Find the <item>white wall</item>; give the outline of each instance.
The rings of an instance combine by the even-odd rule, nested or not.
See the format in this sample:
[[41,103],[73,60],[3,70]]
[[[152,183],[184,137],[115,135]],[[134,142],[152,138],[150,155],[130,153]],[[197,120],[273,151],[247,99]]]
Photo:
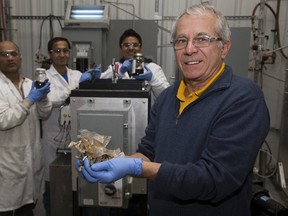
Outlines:
[[[158,38],[158,62],[163,68],[168,79],[175,74],[174,53],[170,45],[170,30],[175,17],[187,6],[202,2],[198,0],[134,0],[111,0],[110,8],[110,15],[111,19],[133,19],[131,13],[136,15],[136,19],[155,19],[159,26],[159,34],[154,36]],[[12,19],[12,38],[19,46],[22,52],[23,58],[23,73],[32,78],[34,69],[38,66],[35,62],[35,54],[38,52],[47,56],[47,43],[51,36],[61,36],[61,28],[57,20],[52,21],[53,32],[47,19],[44,23],[42,19]],[[265,65],[263,72],[263,88],[271,116],[271,128],[280,129],[283,91],[285,76],[286,61],[277,51],[277,56],[275,64],[271,65]],[[50,15],[59,16],[64,16],[65,7],[69,1],[75,5],[88,5],[104,3],[106,1],[96,0],[71,0],[67,1],[63,0],[6,0],[10,5],[10,11],[12,16],[46,16]],[[254,0],[210,0],[209,2],[222,11],[225,16],[251,16],[254,8],[260,1]],[[264,16],[264,33],[270,39],[264,39],[263,46],[266,49],[273,49],[273,34],[270,30],[274,29],[275,21],[273,14],[268,7],[265,7]],[[279,24],[280,24],[280,35],[283,46],[287,45],[288,31],[288,0],[281,0]],[[230,19],[229,23],[231,27],[251,27],[251,20],[243,19]],[[276,12],[277,0],[265,1]],[[253,54],[251,51],[251,61],[246,63],[252,68],[254,67]],[[40,27],[43,22],[42,36],[40,38]],[[253,79],[253,72],[249,71],[249,77]],[[254,15],[259,16],[259,7]],[[130,13],[123,12],[119,7],[129,12]],[[288,54],[288,49],[284,49],[284,53]],[[116,7],[111,4],[118,5]],[[62,20],[60,21],[64,25]]]

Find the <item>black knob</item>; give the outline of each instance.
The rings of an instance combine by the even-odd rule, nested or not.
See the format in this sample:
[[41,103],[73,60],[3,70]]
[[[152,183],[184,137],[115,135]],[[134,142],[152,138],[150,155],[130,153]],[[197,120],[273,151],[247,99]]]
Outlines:
[[115,186],[113,185],[115,184],[107,184],[104,188],[104,193],[107,195],[111,196],[115,194],[116,192],[117,191]]

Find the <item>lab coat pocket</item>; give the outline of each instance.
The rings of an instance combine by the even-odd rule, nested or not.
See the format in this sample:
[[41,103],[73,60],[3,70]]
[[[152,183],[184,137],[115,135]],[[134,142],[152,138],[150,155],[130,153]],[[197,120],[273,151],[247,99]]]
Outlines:
[[28,180],[28,166],[26,165],[30,162],[25,160],[26,156],[27,157],[25,149],[28,147],[24,146],[20,146],[14,147],[2,146],[0,149],[0,195],[1,193],[0,202],[0,208],[9,208],[12,206],[19,205],[23,199],[23,194],[27,189],[25,186]]
[[[6,180],[13,179],[21,178],[26,175],[27,175],[27,164],[30,162],[25,159],[29,157],[27,154],[26,150],[27,146],[20,146],[10,147],[6,146],[4,147],[0,147],[0,159],[1,157],[0,164],[0,178],[3,179],[8,179]],[[2,184],[1,180],[0,184]]]

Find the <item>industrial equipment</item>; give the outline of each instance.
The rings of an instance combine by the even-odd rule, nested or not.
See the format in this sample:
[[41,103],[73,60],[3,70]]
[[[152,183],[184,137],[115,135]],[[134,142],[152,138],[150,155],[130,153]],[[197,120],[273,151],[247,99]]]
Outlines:
[[66,10],[65,14],[64,27],[62,30],[62,35],[67,38],[68,38],[71,43],[71,55],[74,57],[70,59],[69,65],[73,68],[83,72],[92,67],[96,64],[101,64],[103,61],[103,55],[102,55],[104,47],[103,43],[105,32],[108,30],[110,21],[109,16],[108,10],[108,6],[102,5],[74,5],[68,4]]
[[254,216],[288,216],[288,209],[276,201],[271,198],[270,197],[268,190],[265,189],[261,186],[257,184],[253,184],[252,190],[253,194],[253,195],[251,203],[251,215]]
[[[112,136],[107,148],[112,150],[119,148],[127,155],[134,153],[148,123],[148,116],[150,108],[151,94],[151,87],[146,85],[144,81],[119,79],[116,82],[111,79],[97,79],[81,83],[79,89],[72,90],[70,97],[70,102],[69,107],[64,108],[62,114],[60,121],[71,121],[71,138],[74,142],[79,140],[79,130],[86,129],[103,135]],[[54,216],[61,215],[65,212],[69,212],[74,216],[82,215],[80,209],[91,208],[114,208],[122,210],[125,209],[129,210],[129,202],[131,199],[135,207],[135,202],[142,206],[141,213],[134,215],[145,215],[147,210],[147,184],[146,179],[126,177],[111,184],[92,184],[78,177],[78,173],[74,166],[79,152],[74,148],[70,149],[63,149],[59,154],[58,158],[51,164],[50,168],[51,184],[50,182],[51,193],[51,197],[61,197],[65,202],[60,203],[55,199],[51,199],[51,212]]]
[[[143,81],[133,80],[119,80],[114,84],[111,79],[102,79],[90,81],[80,84],[80,88],[71,92],[70,100],[71,122],[71,136],[72,140],[78,140],[79,130],[86,129],[104,135],[112,136],[111,140],[107,147],[109,149],[114,149],[119,148],[127,155],[134,153],[141,138],[144,134],[145,128],[148,122],[148,115],[150,107],[150,86],[146,86]],[[133,194],[141,194],[145,195],[147,193],[146,184],[146,180],[142,179],[135,179],[131,177],[127,177],[119,180],[111,184],[92,184],[78,177],[78,173],[72,165],[72,190],[77,192],[79,206],[89,206],[128,208],[129,200]],[[72,164],[75,164],[76,158],[79,152],[72,148]]]

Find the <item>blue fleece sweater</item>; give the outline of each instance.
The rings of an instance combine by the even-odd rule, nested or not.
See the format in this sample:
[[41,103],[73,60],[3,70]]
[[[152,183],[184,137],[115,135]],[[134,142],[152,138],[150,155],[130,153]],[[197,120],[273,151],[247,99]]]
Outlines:
[[148,196],[149,200],[150,216],[235,216],[250,216],[250,211],[252,176],[252,171],[258,151],[265,139],[270,128],[269,113],[261,89],[250,80],[234,75],[230,67],[226,66],[222,75],[194,102],[185,108],[181,115],[178,114],[179,102],[176,95],[180,81],[164,91],[158,98],[151,110],[149,124],[146,129],[146,133],[139,145],[138,151],[144,154],[152,161],[162,163],[155,180],[149,182]]

